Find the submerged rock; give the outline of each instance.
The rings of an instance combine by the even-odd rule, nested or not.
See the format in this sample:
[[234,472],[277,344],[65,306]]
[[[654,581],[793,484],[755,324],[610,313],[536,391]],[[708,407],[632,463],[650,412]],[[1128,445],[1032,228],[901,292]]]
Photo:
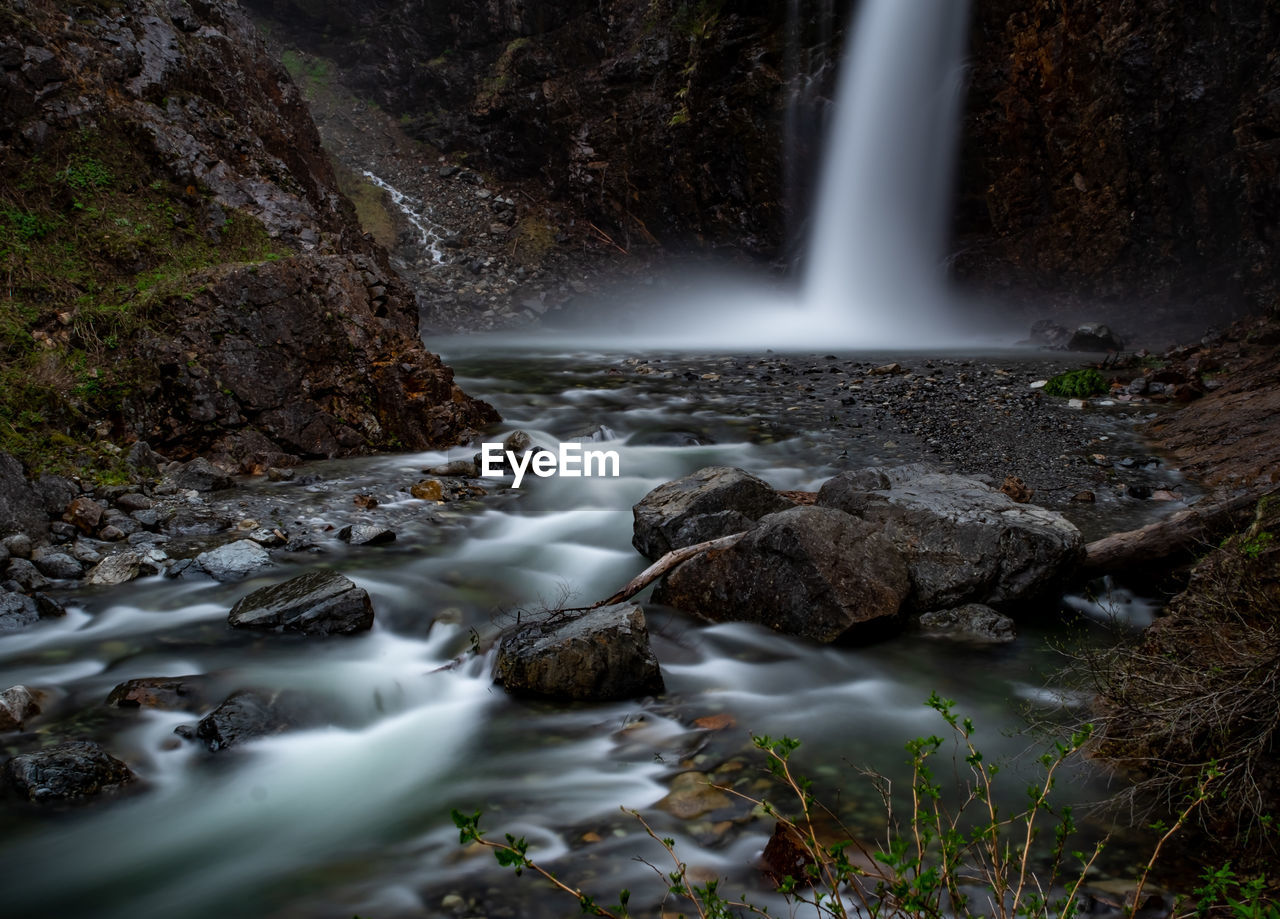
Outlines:
[[392,530],[382,526],[367,524],[356,524],[343,527],[337,534],[339,539],[352,545],[380,546],[396,541],[396,533]]
[[553,616],[545,620],[523,626],[501,639],[494,676],[508,693],[587,701],[611,701],[662,692],[664,685],[657,660],[650,647],[644,613],[637,604],[615,604],[579,614]]
[[910,588],[906,564],[892,542],[862,520],[828,507],[800,506],[763,517],[735,545],[694,557],[671,571],[655,593],[653,599],[712,621],[751,621],[784,633],[822,642],[833,642],[869,625],[886,626],[895,623]]
[[281,583],[258,589],[239,600],[229,613],[228,622],[232,627],[318,634],[350,634],[371,629],[375,613],[368,593],[340,573],[319,569]]
[[173,677],[157,677],[132,679],[118,684],[107,697],[105,705],[123,708],[151,708],[163,710],[185,710],[203,708],[210,703],[209,695],[212,679],[204,674]]
[[833,477],[820,490],[817,504],[857,515],[893,541],[908,563],[912,588],[911,605],[918,610],[944,609],[970,602],[998,605],[1029,598],[1048,590],[1064,577],[1082,556],[1083,544],[1079,530],[1060,514],[1031,504],[1021,504],[976,479],[929,472],[893,477],[887,487],[867,488],[866,471]]
[[136,777],[126,764],[107,753],[99,744],[89,741],[74,741],[57,745],[41,751],[15,756],[5,764],[5,774],[9,783],[19,796],[36,803],[63,801],[91,796],[122,787],[134,781]]
[[271,564],[271,558],[268,552],[255,542],[248,539],[241,539],[198,554],[194,560],[195,564],[216,580],[221,581],[238,580],[261,568]]
[[792,506],[764,481],[743,470],[731,467],[713,466],[659,486],[651,491],[633,508],[634,526],[633,545],[641,554],[654,561],[671,550],[749,529],[755,521],[768,514],[783,510]]

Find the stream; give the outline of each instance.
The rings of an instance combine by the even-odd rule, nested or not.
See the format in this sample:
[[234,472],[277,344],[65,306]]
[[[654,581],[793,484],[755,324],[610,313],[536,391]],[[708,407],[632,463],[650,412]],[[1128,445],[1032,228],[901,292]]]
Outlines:
[[[577,906],[533,879],[512,877],[487,854],[460,849],[450,810],[482,811],[489,831],[528,836],[537,858],[611,902],[622,886],[636,891],[635,906],[654,904],[663,887],[637,855],[656,861],[663,853],[619,807],[638,808],[698,872],[724,875],[728,891],[768,889],[751,865],[773,828],[743,801],[685,821],[655,807],[680,772],[700,770],[756,796],[770,789],[748,734],[800,737],[796,761],[851,825],[875,834],[883,822],[880,798],[854,767],[869,766],[901,782],[909,738],[944,731],[939,718],[922,703],[935,690],[976,721],[983,753],[1011,763],[1010,800],[1020,800],[1036,740],[1024,732],[1023,708],[1046,710],[1073,697],[1050,679],[1065,661],[1057,646],[1114,640],[1097,618],[1142,625],[1149,608],[1119,591],[1109,606],[1079,597],[1033,612],[1013,643],[986,647],[907,635],[866,648],[817,646],[742,624],[708,626],[661,607],[648,609],[649,627],[668,691],[658,699],[567,705],[510,698],[488,681],[489,658],[466,655],[475,634],[489,636],[521,611],[607,596],[646,565],[630,545],[632,505],[655,485],[710,464],[739,465],[782,489],[812,490],[841,467],[912,460],[910,443],[894,451],[870,431],[848,431],[835,449],[831,431],[793,425],[782,406],[765,411],[743,396],[697,388],[679,374],[626,375],[620,355],[599,353],[498,354],[482,341],[448,343],[445,355],[466,391],[492,402],[506,419],[495,435],[520,427],[541,444],[583,436],[620,453],[620,478],[540,479],[469,502],[432,508],[406,494],[425,466],[470,455],[476,448],[312,463],[294,483],[245,480],[224,500],[286,529],[339,527],[362,518],[351,496],[371,493],[399,538],[387,547],[349,547],[330,537],[315,550],[278,556],[276,565],[240,583],[156,576],[118,587],[61,594],[70,615],[0,640],[3,683],[56,688],[41,730],[102,740],[140,776],[143,787],[121,798],[53,812],[0,809],[4,912],[8,917],[346,917],[571,915]],[[328,714],[326,726],[265,738],[216,755],[172,733],[204,711],[108,710],[101,700],[127,678],[215,673],[225,686],[300,690]],[[370,592],[377,616],[372,632],[350,639],[251,634],[228,629],[226,611],[244,593],[316,566],[335,567]],[[1087,421],[1120,452],[1142,452],[1127,415],[1099,412]],[[1065,795],[1086,802],[1114,792],[1104,776],[1082,770],[1071,775]],[[1133,502],[1105,510],[1112,527],[1140,523],[1164,509]],[[1021,388],[1050,362],[1041,356],[1007,357]]]

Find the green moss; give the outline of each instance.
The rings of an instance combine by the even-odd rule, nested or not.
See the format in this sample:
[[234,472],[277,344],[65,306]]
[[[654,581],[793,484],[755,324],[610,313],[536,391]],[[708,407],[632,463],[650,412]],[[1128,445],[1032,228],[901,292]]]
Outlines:
[[514,234],[515,238],[514,249],[523,259],[533,262],[541,261],[554,247],[557,231],[554,226],[533,216],[527,216],[520,219],[516,225]]
[[104,124],[100,130],[56,137],[39,158],[0,161],[0,351],[0,448],[23,458],[32,468],[74,472],[109,468],[112,458],[94,449],[95,426],[118,422],[122,402],[153,370],[133,359],[133,344],[141,335],[183,322],[176,303],[198,291],[202,271],[227,262],[256,262],[281,254],[258,220],[233,210],[215,237],[208,236],[208,194],[192,186],[178,186],[162,175],[123,129]]
[[386,193],[364,177],[335,161],[333,165],[340,189],[353,203],[362,230],[372,235],[379,244],[389,249],[394,248],[397,236],[395,219]]
[[480,110],[485,110],[496,104],[500,95],[509,87],[514,71],[514,62],[519,51],[530,44],[530,38],[520,37],[509,42],[494,64],[491,72],[474,101],[474,106]]
[[1106,392],[1108,388],[1106,382],[1098,371],[1092,368],[1086,368],[1067,372],[1051,378],[1044,387],[1044,391],[1050,395],[1067,398],[1084,398]]

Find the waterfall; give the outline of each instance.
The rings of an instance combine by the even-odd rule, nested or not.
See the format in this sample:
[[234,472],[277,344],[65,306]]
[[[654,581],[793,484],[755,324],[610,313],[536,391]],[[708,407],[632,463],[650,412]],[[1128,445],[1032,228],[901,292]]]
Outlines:
[[946,324],[943,258],[951,206],[951,185],[958,138],[968,0],[863,0],[843,65],[811,233],[801,295],[808,319],[855,345],[899,345],[929,339]]

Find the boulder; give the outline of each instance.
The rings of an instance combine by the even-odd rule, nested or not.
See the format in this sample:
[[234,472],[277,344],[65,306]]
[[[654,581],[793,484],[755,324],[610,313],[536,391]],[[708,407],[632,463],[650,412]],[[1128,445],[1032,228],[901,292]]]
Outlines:
[[49,581],[32,562],[24,558],[15,557],[10,559],[5,571],[6,578],[18,584],[23,590],[30,591],[42,590],[51,585]]
[[142,559],[138,553],[126,551],[103,559],[92,568],[85,577],[85,584],[96,586],[109,586],[128,582],[138,577],[141,571]]
[[83,567],[80,562],[66,552],[48,547],[43,547],[33,552],[33,563],[42,574],[50,578],[61,579],[78,579],[84,576]]
[[230,488],[232,484],[231,476],[201,456],[182,465],[167,476],[173,484],[182,489],[193,489],[200,492],[206,492]]
[[851,636],[870,627],[878,629],[895,624],[910,587],[906,564],[893,544],[874,527],[846,513],[825,507],[801,506],[763,517],[734,546],[700,554],[673,569],[655,592],[654,600],[712,621],[750,621],[784,633],[825,643]]
[[187,675],[189,676],[138,678],[123,682],[114,687],[106,699],[106,705],[121,708],[143,708],[180,711],[206,708],[212,701],[209,697],[211,678],[203,675]]
[[16,533],[3,538],[2,544],[9,557],[16,558],[29,559],[33,548],[32,539],[24,533]]
[[128,466],[140,472],[153,474],[157,472],[160,466],[169,462],[166,458],[152,449],[146,441],[136,441],[126,455],[125,461]]
[[26,478],[21,462],[7,453],[0,453],[0,537],[21,533],[40,536],[48,531],[48,518],[39,495]]
[[21,730],[26,720],[37,715],[41,712],[38,695],[23,685],[15,685],[0,693],[0,732]]
[[362,545],[373,546],[384,545],[395,541],[397,535],[394,531],[382,526],[365,524],[347,525],[338,531],[337,535],[339,539],[352,545]]
[[981,642],[1002,643],[1013,641],[1016,637],[1015,625],[1012,619],[983,604],[971,603],[955,608],[934,611],[921,615],[918,623],[923,633],[930,637],[947,638]]
[[651,491],[633,507],[634,526],[633,545],[643,555],[654,561],[672,550],[749,529],[755,520],[792,506],[764,481],[738,468],[716,466],[703,468],[692,474],[659,486]]
[[1119,351],[1123,349],[1123,343],[1107,325],[1100,323],[1088,323],[1078,326],[1072,334],[1066,346],[1066,350],[1075,351],[1098,352],[1107,351]]
[[202,741],[211,752],[218,752],[256,738],[279,734],[292,728],[304,726],[304,722],[299,713],[300,701],[296,694],[285,692],[265,692],[251,689],[234,692],[216,708],[200,720],[193,729],[188,726],[181,726],[174,731],[181,736]]
[[317,634],[351,634],[370,629],[374,619],[374,611],[368,593],[341,574],[324,570],[316,570],[281,583],[258,589],[239,600],[229,613],[228,622],[231,627]]
[[64,743],[42,750],[13,757],[5,764],[5,775],[10,785],[19,796],[35,803],[64,801],[91,796],[135,782],[135,776],[126,764],[107,753],[99,744],[89,741],[74,741]]
[[103,505],[89,497],[82,495],[73,499],[67,504],[62,516],[63,520],[74,525],[82,532],[90,536],[98,529],[105,509]]
[[1034,597],[1056,585],[1082,559],[1083,545],[1079,530],[1060,514],[1031,504],[1019,503],[976,479],[930,472],[905,476],[886,471],[889,487],[865,490],[865,473],[841,474],[824,484],[817,498],[818,505],[854,514],[891,539],[907,560],[912,584],[911,606],[926,611],[955,607],[970,602],[1001,605]]
[[520,627],[503,637],[499,647],[494,677],[508,693],[585,701],[612,701],[662,692],[664,685],[657,660],[651,649],[643,610],[636,604],[617,604],[574,615],[557,615]]
[[268,552],[255,542],[248,539],[241,539],[201,553],[194,560],[195,564],[216,580],[223,581],[238,580],[261,568],[271,564],[271,558]]

